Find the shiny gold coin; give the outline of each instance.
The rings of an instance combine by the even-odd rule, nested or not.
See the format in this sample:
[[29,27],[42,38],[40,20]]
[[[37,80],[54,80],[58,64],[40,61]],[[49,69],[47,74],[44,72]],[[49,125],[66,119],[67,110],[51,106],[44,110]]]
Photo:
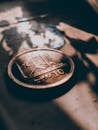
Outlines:
[[12,80],[17,84],[22,87],[30,88],[35,89],[44,89],[51,88],[55,87],[60,86],[65,83],[72,77],[74,70],[74,64],[72,59],[60,51],[53,49],[33,49],[28,51],[27,51],[17,55],[14,57],[12,59],[9,63],[8,66],[8,74],[11,80]]

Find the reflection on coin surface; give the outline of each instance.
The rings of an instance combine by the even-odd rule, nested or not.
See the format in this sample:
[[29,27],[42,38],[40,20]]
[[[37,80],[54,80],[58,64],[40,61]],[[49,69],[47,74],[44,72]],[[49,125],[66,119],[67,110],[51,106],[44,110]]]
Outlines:
[[66,44],[66,39],[63,33],[64,32],[62,32],[59,30],[53,25],[47,25],[39,24],[40,28],[36,28],[36,29],[35,31],[32,27],[32,31],[29,31],[29,35],[30,39],[33,44],[34,49],[35,48],[39,48],[45,46],[46,46],[53,49],[59,49],[64,46],[65,42]]
[[8,66],[8,74],[11,79],[17,84],[20,86],[35,89],[43,89],[50,88],[54,87],[59,86],[67,82],[71,77],[73,73],[74,69],[74,64],[71,58],[70,58],[60,51],[52,49],[33,49],[28,51],[27,51],[15,56],[9,63]]

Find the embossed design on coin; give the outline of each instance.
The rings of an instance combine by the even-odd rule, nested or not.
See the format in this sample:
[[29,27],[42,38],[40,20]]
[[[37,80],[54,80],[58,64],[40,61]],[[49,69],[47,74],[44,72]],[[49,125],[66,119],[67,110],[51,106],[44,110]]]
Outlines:
[[70,58],[63,53],[57,50],[51,49],[34,49],[29,51],[23,52],[23,53],[16,56],[11,60],[8,66],[8,74],[9,76],[14,82],[23,87],[25,87],[37,89],[49,88],[58,86],[62,84],[63,84],[70,79],[73,73],[74,69],[74,64],[71,58]]

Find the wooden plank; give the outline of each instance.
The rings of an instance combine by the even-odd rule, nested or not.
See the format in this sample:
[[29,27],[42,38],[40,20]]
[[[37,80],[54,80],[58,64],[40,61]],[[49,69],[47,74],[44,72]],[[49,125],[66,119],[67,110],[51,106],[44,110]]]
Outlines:
[[[81,80],[80,82],[75,84],[71,90],[66,94],[60,97],[53,101],[64,111],[64,112],[68,114],[71,119],[83,130],[98,130],[98,99],[96,94],[93,90],[92,84],[90,84],[88,80]],[[96,36],[92,34],[85,32],[84,31],[73,27],[65,23],[60,23],[59,25],[59,29],[65,32],[68,36],[77,40],[77,39],[82,40],[85,42],[89,39],[93,37],[95,37],[98,42],[98,36]],[[73,57],[74,55],[78,55],[79,57],[77,50],[76,50],[71,46],[70,41],[67,45],[66,44],[62,50],[69,55]],[[91,63],[92,63],[94,68],[98,67],[98,53],[92,54],[87,54],[89,53],[85,54],[87,55],[83,54],[88,57]],[[92,73],[93,70],[91,69],[87,75],[89,78],[91,75],[90,81],[90,83],[92,79],[93,81],[93,82],[95,85],[97,81],[94,80],[98,80],[94,73]],[[77,75],[81,75],[81,74],[83,70],[81,68]],[[83,57],[80,56],[79,58],[83,60]],[[69,47],[68,45],[69,43]],[[95,66],[97,67],[94,67]]]

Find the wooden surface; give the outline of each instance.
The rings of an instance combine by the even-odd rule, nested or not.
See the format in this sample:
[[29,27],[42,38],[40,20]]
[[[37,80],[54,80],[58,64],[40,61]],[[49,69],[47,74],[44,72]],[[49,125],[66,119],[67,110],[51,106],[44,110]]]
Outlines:
[[[58,22],[58,28],[64,32],[70,40],[67,40],[67,42],[63,48],[60,49],[66,54],[72,57],[75,63],[76,74],[74,86],[72,83],[72,89],[67,93],[51,101],[43,102],[35,102],[25,101],[21,99],[19,99],[11,95],[8,91],[6,87],[8,84],[5,80],[4,73],[6,70],[7,65],[12,56],[12,53],[8,53],[10,49],[5,40],[2,43],[3,35],[3,31],[11,29],[14,27],[19,27],[19,24],[12,25],[7,27],[1,27],[0,30],[0,37],[1,41],[0,46],[0,61],[1,65],[0,70],[0,84],[1,89],[0,94],[0,105],[1,103],[0,110],[0,116],[1,128],[6,130],[32,130],[30,129],[39,130],[77,130],[81,129],[82,130],[98,130],[98,108],[97,91],[98,91],[97,87],[98,81],[97,83],[98,77],[98,47],[97,40],[98,42],[98,37],[90,33],[85,32],[68,25],[69,24],[61,23],[61,22],[59,18],[54,18],[54,22],[52,17],[50,21],[48,22],[52,23],[50,22],[55,23],[54,24]],[[25,7],[23,2],[12,2],[10,3],[2,3],[0,6],[0,21],[5,20],[9,22],[11,24],[16,22],[16,17],[31,16],[34,14],[29,11]],[[91,39],[92,40],[90,42],[89,39]],[[5,126],[6,128],[3,127]]]

